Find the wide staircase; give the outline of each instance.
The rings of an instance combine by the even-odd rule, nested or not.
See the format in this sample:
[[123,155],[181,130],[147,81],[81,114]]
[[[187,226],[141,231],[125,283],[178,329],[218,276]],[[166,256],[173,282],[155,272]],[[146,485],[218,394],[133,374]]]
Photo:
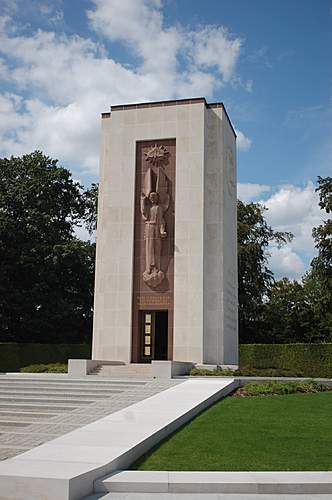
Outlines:
[[124,364],[101,364],[91,371],[89,375],[97,375],[101,377],[113,378],[121,380],[130,379],[152,379],[152,368],[151,364],[139,363],[132,363],[128,364],[122,363]]
[[111,380],[95,377],[87,377],[80,379],[71,378],[64,375],[0,374],[0,460],[12,457],[45,442],[120,409],[137,400],[147,397],[146,390],[147,380],[125,380],[120,376]]

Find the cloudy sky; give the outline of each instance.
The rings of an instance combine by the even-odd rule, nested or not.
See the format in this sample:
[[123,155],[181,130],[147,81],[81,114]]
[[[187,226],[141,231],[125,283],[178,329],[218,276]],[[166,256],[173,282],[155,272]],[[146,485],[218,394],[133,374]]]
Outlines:
[[110,105],[134,102],[204,96],[209,100],[224,102],[238,134],[238,194],[243,201],[262,201],[268,209],[266,216],[275,229],[292,231],[295,236],[293,243],[280,250],[271,247],[271,266],[277,277],[301,278],[315,252],[311,234],[312,227],[319,224],[323,215],[318,209],[315,188],[317,175],[326,176],[332,174],[332,2],[328,0],[290,0],[282,2],[273,0],[96,0],[0,0],[0,156],[17,155],[39,149],[71,169],[75,177],[87,186],[98,179],[98,158],[100,127],[100,113],[108,110]]

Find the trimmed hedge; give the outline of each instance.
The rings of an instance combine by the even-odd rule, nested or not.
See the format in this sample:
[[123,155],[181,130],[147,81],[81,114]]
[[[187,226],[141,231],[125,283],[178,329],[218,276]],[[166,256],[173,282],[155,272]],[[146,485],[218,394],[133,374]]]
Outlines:
[[28,365],[35,364],[62,363],[67,363],[68,359],[91,359],[91,346],[87,344],[44,344],[22,343],[0,343],[0,372],[15,372],[20,371],[20,368]]
[[[240,368],[255,369],[265,369],[288,370],[309,377],[332,377],[332,343],[324,344],[240,344]],[[8,372],[19,371],[22,367],[32,364],[66,363],[69,358],[79,359],[91,359],[91,346],[87,344],[43,344],[21,343],[0,343],[0,372]]]
[[307,377],[324,377],[328,378],[332,377],[332,343],[326,343],[324,344],[244,344],[240,345],[240,368],[268,369],[267,368],[283,369],[295,371]]
[[35,364],[29,365],[20,369],[20,372],[25,373],[68,373],[68,364],[66,363],[50,363],[48,364]]
[[306,393],[304,394],[331,391],[332,389],[326,385],[320,384],[313,381],[305,382],[283,382],[285,381],[278,382],[274,381],[266,382],[254,382],[247,384],[243,387],[239,387],[233,395],[237,397],[240,396],[244,397],[261,396],[284,395],[298,393]]

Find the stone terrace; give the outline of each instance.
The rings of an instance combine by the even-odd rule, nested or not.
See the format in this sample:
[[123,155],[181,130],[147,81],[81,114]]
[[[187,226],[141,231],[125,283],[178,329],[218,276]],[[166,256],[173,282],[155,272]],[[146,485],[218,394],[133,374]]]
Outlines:
[[70,378],[66,375],[43,374],[39,375],[25,374],[5,374],[0,376],[0,460],[4,460],[24,452],[39,445],[99,419],[171,387],[182,382],[178,380],[142,380],[108,379],[95,376],[90,376],[80,379]]

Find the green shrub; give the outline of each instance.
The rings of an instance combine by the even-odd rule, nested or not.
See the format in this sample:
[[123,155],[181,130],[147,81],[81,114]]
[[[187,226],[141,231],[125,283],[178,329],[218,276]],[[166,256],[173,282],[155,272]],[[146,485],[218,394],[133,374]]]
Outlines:
[[315,377],[324,377],[328,378],[332,377],[332,343],[324,343],[322,344],[246,344],[240,345],[240,371],[244,370],[248,371],[249,369],[260,370],[288,370],[296,376]]
[[237,376],[260,377],[303,377],[303,371],[297,370],[270,368],[271,369],[266,369],[244,368],[246,367],[236,370],[224,369],[218,368],[213,370],[203,369],[199,369],[195,368],[191,370],[190,375],[193,376],[213,376],[232,377]]
[[223,369],[219,368],[211,370],[207,369],[194,368],[190,370],[190,375],[193,376],[234,376],[235,371],[228,369]]
[[326,343],[322,344],[244,344],[240,345],[240,367],[237,371],[217,369],[213,370],[199,369],[193,369],[190,375],[197,376],[261,376],[266,377],[270,376],[291,377],[312,377],[332,378],[332,343]]
[[234,372],[237,376],[247,376],[256,377],[254,376],[263,377],[303,377],[304,375],[303,370],[292,369],[282,368],[271,368],[261,369],[244,367],[239,369]]
[[21,367],[25,367],[32,364],[66,363],[70,358],[77,359],[87,359],[91,358],[91,346],[87,344],[48,344],[16,343],[0,343],[0,372],[12,372],[19,371]]
[[68,369],[68,365],[65,363],[50,363],[48,364],[32,364],[21,368],[19,372],[28,373],[67,373]]
[[314,393],[328,391],[332,389],[322,384],[319,384],[314,381],[302,382],[281,382],[271,381],[269,382],[257,382],[249,383],[235,392],[234,396],[256,396],[283,395],[297,393]]

